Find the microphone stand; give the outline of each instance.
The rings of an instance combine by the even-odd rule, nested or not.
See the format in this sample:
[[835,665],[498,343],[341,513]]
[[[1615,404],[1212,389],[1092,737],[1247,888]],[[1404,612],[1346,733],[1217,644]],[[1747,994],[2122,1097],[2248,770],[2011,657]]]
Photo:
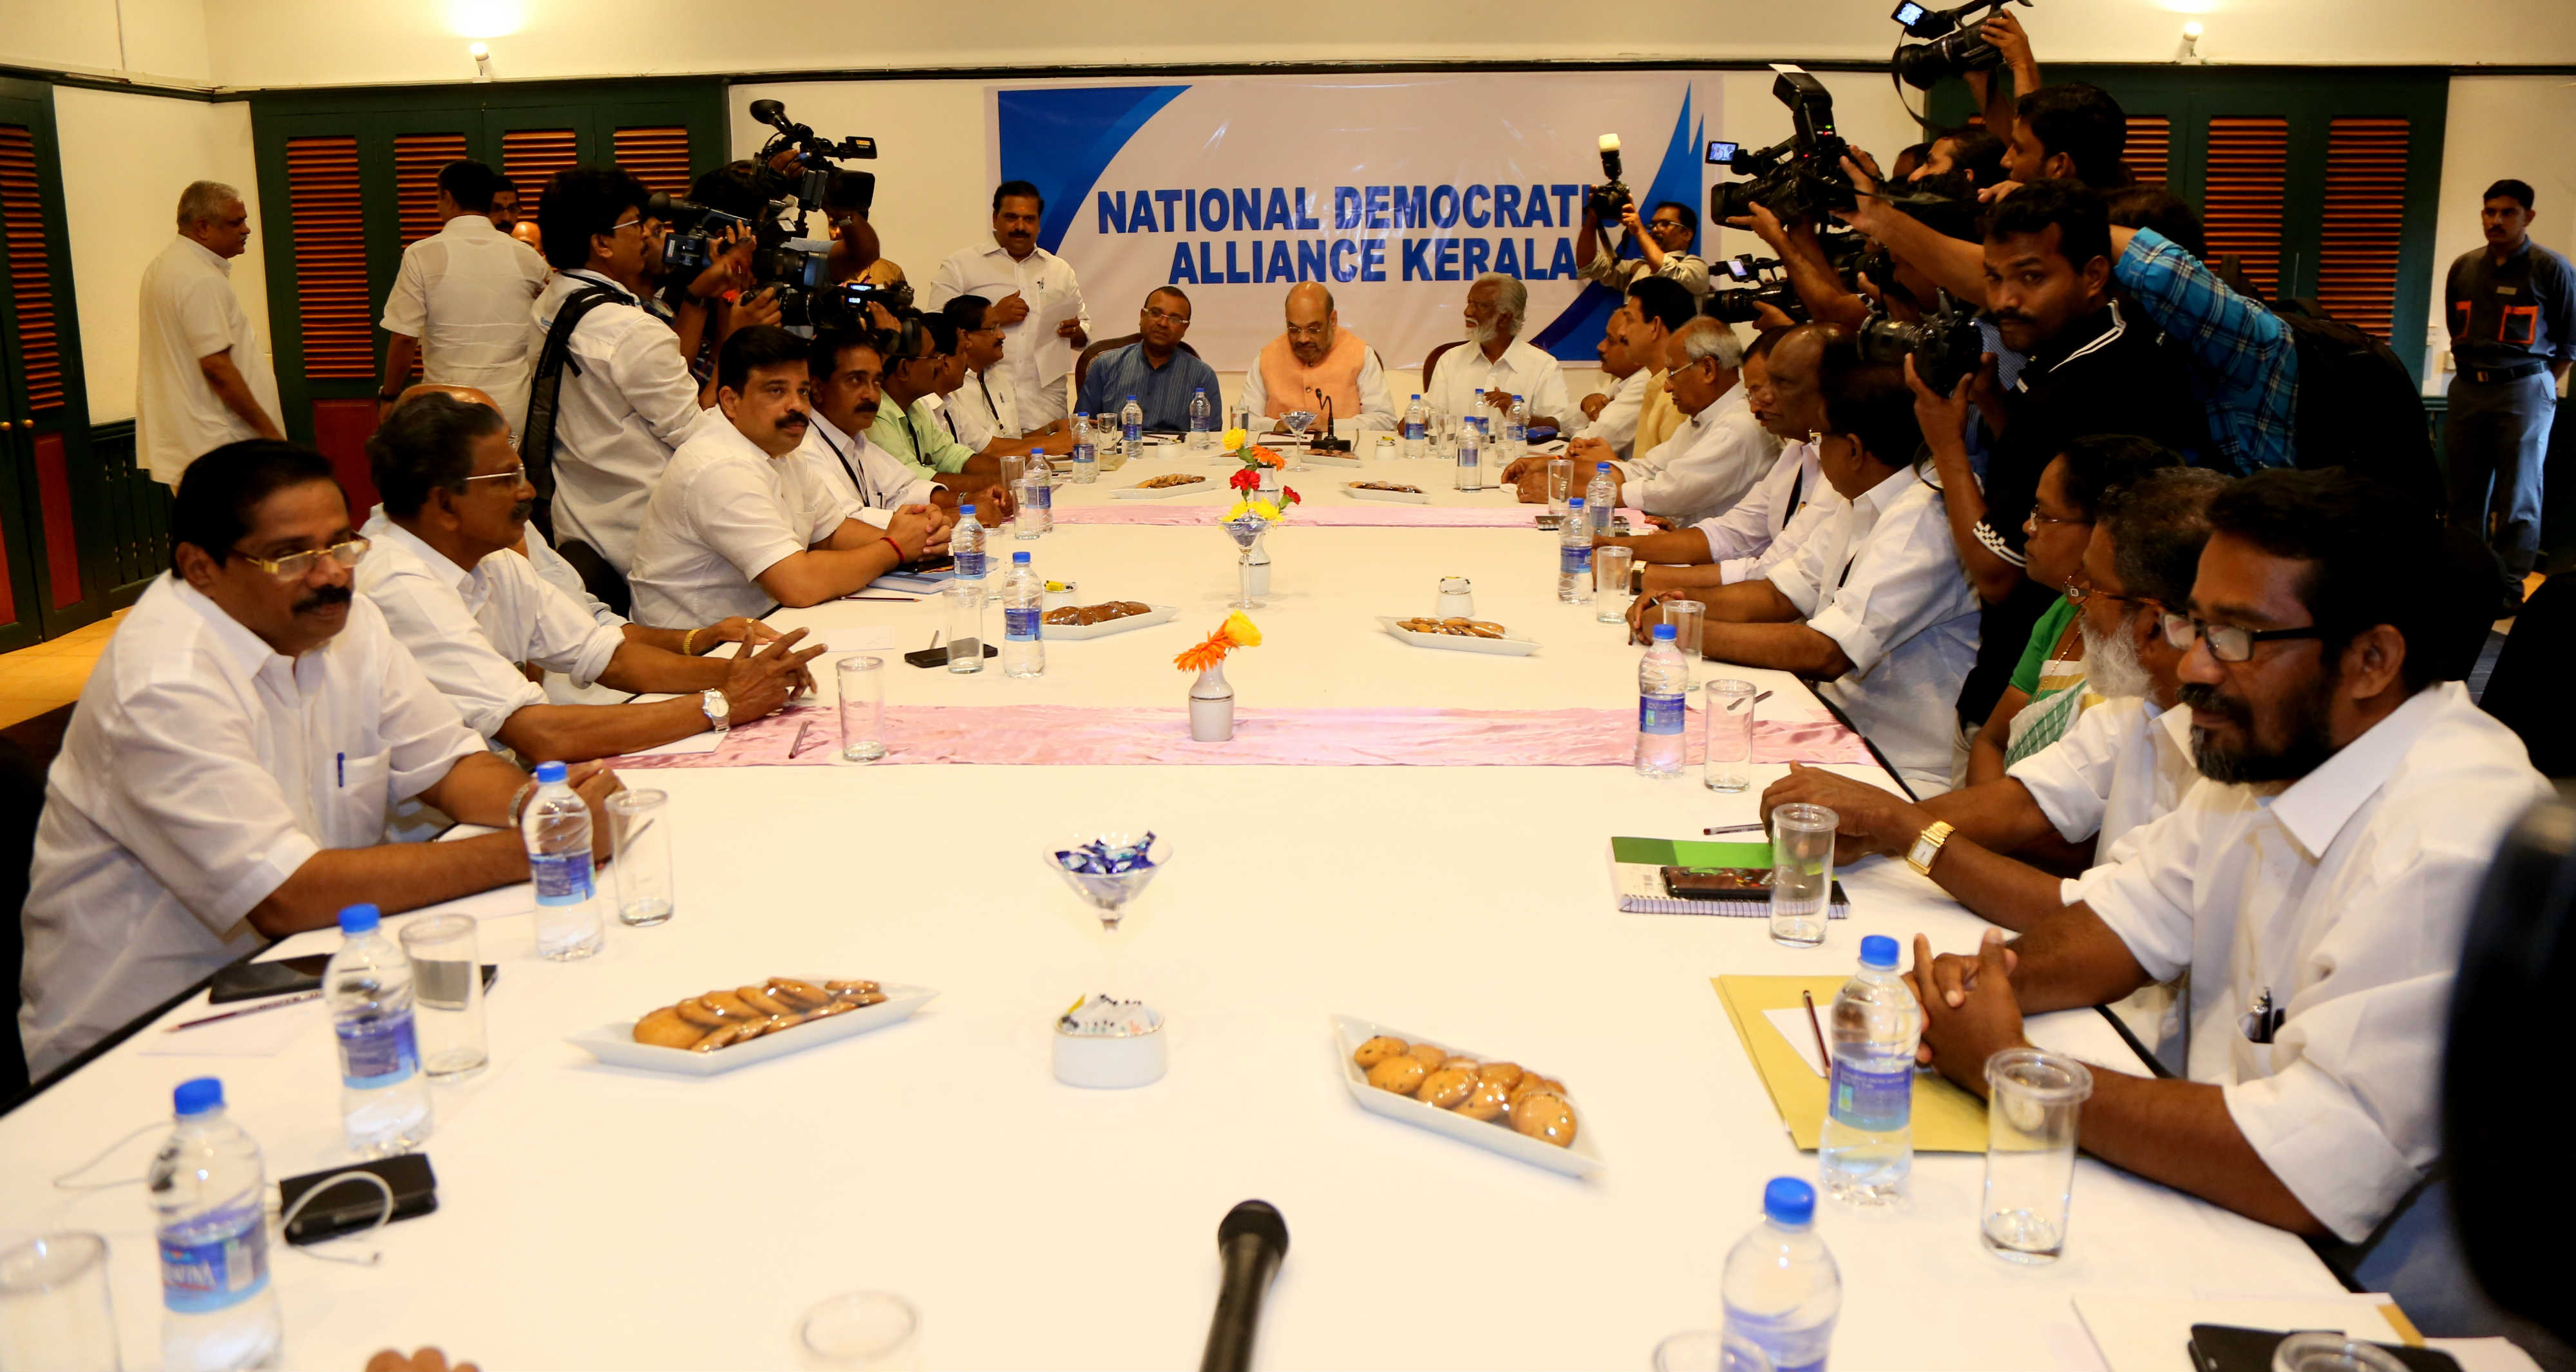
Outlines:
[[1307,444],[1309,452],[1323,452],[1346,453],[1351,451],[1352,445],[1350,441],[1340,439],[1334,434],[1332,397],[1317,388],[1312,388],[1323,406],[1322,425],[1319,437],[1311,438]]

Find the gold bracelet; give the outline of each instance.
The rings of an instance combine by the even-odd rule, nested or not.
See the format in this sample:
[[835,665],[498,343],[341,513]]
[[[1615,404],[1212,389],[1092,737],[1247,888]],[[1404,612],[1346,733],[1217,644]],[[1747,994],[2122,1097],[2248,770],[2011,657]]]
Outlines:
[[684,633],[682,645],[682,656],[694,656],[691,646],[695,636],[701,629],[694,628]]

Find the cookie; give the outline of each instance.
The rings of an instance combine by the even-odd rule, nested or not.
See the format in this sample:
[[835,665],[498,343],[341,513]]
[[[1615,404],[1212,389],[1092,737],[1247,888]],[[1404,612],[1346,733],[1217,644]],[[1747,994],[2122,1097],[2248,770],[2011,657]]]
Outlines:
[[1525,1073],[1518,1065],[1507,1062],[1492,1062],[1480,1065],[1477,1074],[1480,1080],[1497,1085],[1507,1093],[1519,1083]]
[[1479,1080],[1466,1097],[1452,1108],[1456,1113],[1481,1121],[1494,1120],[1503,1114],[1508,1107],[1508,1092],[1495,1082]]
[[736,989],[736,994],[756,1011],[765,1016],[775,1017],[796,1013],[797,1008],[771,995],[763,986],[745,985]]
[[851,1012],[863,1008],[856,1000],[844,999],[835,999],[808,1012],[806,1016],[809,1020],[824,1018]]
[[1576,1134],[1576,1121],[1572,1107],[1554,1092],[1536,1091],[1521,1096],[1510,1108],[1511,1124],[1518,1133],[1563,1147],[1569,1147]]
[[1373,1068],[1388,1057],[1409,1056],[1410,1045],[1406,1041],[1389,1036],[1380,1035],[1367,1040],[1354,1054],[1354,1062],[1364,1070]]
[[1416,1093],[1417,1098],[1439,1108],[1451,1108],[1465,1101],[1476,1087],[1476,1080],[1468,1070],[1452,1067],[1428,1073]]
[[766,989],[775,997],[791,1003],[799,1010],[810,1011],[830,1002],[831,995],[822,988],[796,978],[776,977],[768,981]]
[[1447,1060],[1450,1055],[1443,1049],[1430,1043],[1418,1043],[1410,1049],[1410,1056],[1422,1063],[1426,1071],[1438,1070]]
[[1367,1072],[1369,1085],[1404,1095],[1412,1095],[1421,1087],[1429,1071],[1422,1062],[1412,1056],[1388,1057]]
[[831,980],[826,983],[824,989],[830,994],[836,997],[852,996],[880,991],[879,983],[869,980]]
[[671,1007],[679,1018],[703,1031],[721,1028],[735,1021],[718,1010],[692,997]]
[[697,999],[703,1005],[713,1010],[728,1020],[751,1020],[765,1018],[766,1013],[756,1009],[734,991],[718,989],[704,994]]
[[669,1048],[684,1049],[691,1047],[708,1031],[683,1019],[674,1007],[665,1007],[650,1012],[635,1024],[632,1035],[636,1042]]

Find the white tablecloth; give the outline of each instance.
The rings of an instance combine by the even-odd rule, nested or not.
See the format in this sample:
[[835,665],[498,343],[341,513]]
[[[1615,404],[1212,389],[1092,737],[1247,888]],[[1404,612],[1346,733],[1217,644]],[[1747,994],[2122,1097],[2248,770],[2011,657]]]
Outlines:
[[[1720,1267],[1771,1175],[1815,1173],[1788,1141],[1709,984],[1712,974],[1840,972],[1866,932],[1972,947],[1981,925],[1899,864],[1873,861],[1845,874],[1856,912],[1815,952],[1772,946],[1761,921],[1618,915],[1607,893],[1610,834],[1681,835],[1754,816],[1757,791],[1731,797],[1614,768],[920,767],[663,770],[630,778],[671,792],[680,913],[661,929],[612,929],[604,955],[569,967],[534,959],[524,887],[472,899],[502,977],[488,1004],[494,1065],[475,1081],[437,1089],[440,1212],[338,1247],[384,1252],[370,1269],[274,1250],[292,1367],[356,1368],[375,1347],[432,1342],[496,1368],[789,1366],[797,1313],[841,1290],[894,1289],[921,1308],[929,1367],[1160,1367],[1195,1363],[1218,1278],[1213,1230],[1232,1203],[1256,1195],[1281,1207],[1293,1236],[1260,1337],[1268,1367],[1636,1367],[1665,1333],[1718,1322]],[[2340,1289],[2296,1239],[2084,1160],[2065,1261],[2030,1271],[1985,1256],[1974,1233],[1981,1159],[1924,1155],[1904,1214],[1819,1211],[1846,1285],[1835,1368],[2043,1369],[2099,1365],[2068,1298],[2078,1293],[2312,1295]],[[1624,705],[1637,651],[1554,596],[1549,540],[1535,531],[1289,529],[1272,538],[1277,603],[1228,672],[1245,704]],[[129,1367],[157,1365],[157,1292],[148,1203],[139,1187],[68,1193],[47,1180],[166,1109],[174,1082],[214,1072],[278,1177],[344,1162],[328,1023],[304,1006],[305,1029],[275,1057],[147,1057],[152,1029],[0,1121],[0,1242],[63,1227],[106,1232]],[[1231,545],[1209,529],[1068,527],[1025,547],[1092,593],[1183,605],[1174,626],[1049,648],[1049,675],[1035,682],[892,667],[892,699],[914,703],[1180,703],[1186,680],[1167,659],[1215,625],[1233,581]],[[1567,1082],[1608,1171],[1577,1182],[1363,1112],[1344,1093],[1326,1017],[1340,1010],[1513,1058]],[[943,993],[909,1024],[709,1080],[604,1069],[563,1037],[712,987],[818,972],[929,984]],[[1074,830],[1135,824],[1169,835],[1175,856],[1119,934],[1114,990],[1147,997],[1170,1017],[1170,1075],[1141,1090],[1090,1093],[1055,1084],[1047,1067],[1052,1016],[1109,974],[1104,935],[1040,859]],[[1372,614],[1426,612],[1441,574],[1474,577],[1480,613],[1542,638],[1540,655],[1517,659],[1412,650],[1375,631]],[[844,602],[783,621],[893,627],[904,649],[927,642],[936,607]],[[1775,715],[1819,711],[1790,678],[1761,672]],[[147,1135],[107,1160],[98,1176],[140,1176],[155,1144]],[[2071,1029],[2108,1061],[2122,1052],[2098,1016],[2078,1011]],[[281,944],[280,955],[335,946],[319,933]]]

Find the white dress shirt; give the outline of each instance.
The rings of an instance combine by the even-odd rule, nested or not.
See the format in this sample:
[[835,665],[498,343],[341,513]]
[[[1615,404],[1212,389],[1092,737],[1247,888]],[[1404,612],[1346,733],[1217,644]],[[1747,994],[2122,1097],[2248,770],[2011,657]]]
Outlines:
[[406,248],[380,322],[385,330],[419,340],[423,382],[478,388],[492,397],[516,438],[524,424],[530,372],[535,364],[528,331],[529,309],[550,278],[549,266],[530,246],[497,229],[487,215],[468,213],[450,219],[440,231]]
[[939,484],[919,475],[863,435],[846,435],[818,411],[811,412],[807,436],[794,455],[811,467],[813,478],[840,500],[856,507],[856,517],[878,529],[889,527],[895,510],[901,506],[930,504]]
[[1497,359],[1489,361],[1471,340],[1443,353],[1426,385],[1425,399],[1441,412],[1454,416],[1489,414],[1499,417],[1500,411],[1477,409],[1476,391],[1498,389],[1523,397],[1532,416],[1550,416],[1564,426],[1582,414],[1569,403],[1561,365],[1556,358],[1516,338]]
[[959,295],[973,294],[995,304],[1016,292],[1030,309],[1025,319],[1001,329],[1006,347],[1000,370],[1009,377],[1020,406],[1020,418],[1031,427],[1039,427],[1068,413],[1067,380],[1074,369],[1075,345],[1055,332],[1066,318],[1078,319],[1086,336],[1090,333],[1090,321],[1075,270],[1059,256],[1035,246],[1026,259],[1014,259],[998,242],[988,240],[980,246],[961,250],[943,262],[920,292],[919,308],[934,312]]
[[541,579],[529,561],[506,549],[489,554],[472,569],[463,568],[392,520],[379,504],[360,532],[374,543],[355,574],[359,591],[377,604],[393,633],[474,731],[493,740],[509,717],[523,707],[547,703],[546,692],[515,664],[528,664],[563,673],[582,685],[595,681],[624,640],[622,630],[601,624],[574,601]]
[[[2195,782],[2175,811],[2138,832],[2131,860],[2085,873],[2083,900],[2120,937],[2151,978],[2191,971],[2189,1079],[2222,1086],[2229,1115],[2255,1152],[2314,1216],[2347,1242],[2363,1240],[2440,1153],[2439,1091],[2448,1004],[2472,902],[2504,833],[2529,804],[2552,794],[2514,733],[2476,707],[2458,681],[2430,685],[2302,779],[2281,787]],[[2259,1001],[2278,1018],[2269,1036],[2247,1034]]]
[[50,774],[23,916],[26,945],[19,1023],[32,1070],[40,1075],[264,941],[245,917],[321,849],[371,847],[381,841],[390,808],[440,781],[457,758],[483,749],[363,595],[353,598],[341,633],[290,661],[185,583],[166,573],[151,584],[110,640],[89,679]]
[[201,359],[227,351],[256,401],[282,429],[283,414],[273,369],[229,281],[231,262],[183,235],[172,240],[144,270],[139,293],[136,439],[139,462],[157,480],[174,488],[189,463],[222,444],[259,437],[258,431],[228,408],[201,371]]
[[1710,560],[1721,567],[1722,585],[1762,578],[1796,551],[1808,533],[1832,512],[1834,501],[1821,473],[1815,444],[1804,440],[1784,445],[1768,472],[1752,488],[1721,513],[1691,525],[1707,539]]
[[826,540],[859,510],[855,502],[834,494],[796,451],[774,459],[725,422],[685,443],[654,490],[638,537],[636,569],[630,579],[636,620],[652,626],[701,625],[737,615],[757,617],[778,603],[755,579],[773,565]]
[[1598,415],[1572,436],[1595,438],[1609,445],[1622,460],[1631,457],[1638,424],[1654,374],[1651,369],[1640,368],[1618,382]]
[[1980,602],[1958,563],[1940,492],[1909,465],[1854,501],[1832,496],[1833,509],[1791,560],[1769,572],[1769,581],[1807,617],[1808,626],[1834,640],[1852,664],[1848,673],[1818,688],[1878,750],[1919,799],[1948,791],[1957,730],[1953,703],[1976,654]]
[[622,629],[628,621],[591,593],[577,570],[556,551],[532,521],[522,530],[527,559],[540,578],[572,600],[596,622],[609,627]]
[[1778,442],[1752,413],[1744,387],[1734,386],[1688,419],[1672,436],[1639,458],[1615,464],[1625,477],[1620,503],[1685,525],[1709,518],[1731,508],[1775,465]]
[[1022,438],[1026,430],[1020,425],[1015,391],[1006,372],[998,368],[991,374],[969,372],[959,390],[941,399],[953,433],[960,443],[979,454],[996,439],[1014,442]]
[[598,284],[621,290],[621,298],[593,307],[574,328],[560,384],[552,461],[556,485],[553,512],[558,540],[583,539],[622,573],[632,571],[636,535],[650,491],[675,450],[703,428],[731,429],[720,413],[698,407],[698,387],[669,327],[606,278],[587,270],[559,272],[531,307],[527,351],[532,369],[560,305],[572,294]]
[[[1358,414],[1335,414],[1334,433],[1345,437],[1366,430],[1392,430],[1398,428],[1398,412],[1386,387],[1382,361],[1375,347],[1368,347],[1356,380],[1360,406]],[[1268,423],[1266,385],[1257,351],[1245,373],[1241,401],[1260,424]],[[1320,405],[1300,405],[1293,408],[1314,408],[1320,416]]]

